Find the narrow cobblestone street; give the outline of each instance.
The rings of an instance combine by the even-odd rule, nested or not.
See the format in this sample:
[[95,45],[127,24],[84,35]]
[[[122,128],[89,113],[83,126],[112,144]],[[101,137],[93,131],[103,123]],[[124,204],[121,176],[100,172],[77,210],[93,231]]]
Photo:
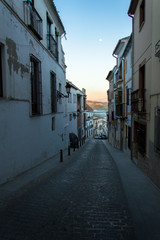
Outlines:
[[90,240],[94,239],[101,240],[109,239],[118,240],[124,239],[128,240],[135,239],[134,228],[125,195],[121,183],[120,177],[115,164],[107,149],[101,140],[89,140],[86,144],[75,153],[75,155],[65,162],[58,165],[55,170],[38,179],[0,205],[0,240],[23,240],[27,239],[34,240],[73,240],[86,239]]

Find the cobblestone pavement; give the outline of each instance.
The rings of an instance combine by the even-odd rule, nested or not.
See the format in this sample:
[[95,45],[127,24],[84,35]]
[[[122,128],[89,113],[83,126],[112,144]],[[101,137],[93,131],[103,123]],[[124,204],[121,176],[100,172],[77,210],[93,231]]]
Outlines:
[[81,239],[90,240],[119,240],[124,239],[129,240],[136,239],[134,232],[134,228],[122,187],[117,169],[112,159],[105,146],[101,140],[90,140],[80,149],[75,153],[74,157],[65,163],[61,163],[53,172],[39,179],[25,188],[14,196],[0,205],[0,240],[23,240],[27,239],[32,240],[77,240]]

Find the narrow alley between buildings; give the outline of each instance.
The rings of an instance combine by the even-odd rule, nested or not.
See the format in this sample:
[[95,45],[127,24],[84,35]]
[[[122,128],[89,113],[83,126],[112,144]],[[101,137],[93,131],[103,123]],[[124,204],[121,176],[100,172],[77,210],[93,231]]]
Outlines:
[[10,239],[15,240],[21,239],[40,240],[64,240],[71,239],[73,240],[86,239],[90,240],[95,239],[100,240],[111,239],[115,240],[126,239],[136,239],[134,226],[128,205],[121,182],[120,176],[115,163],[102,140],[88,140],[84,146],[77,151],[68,159],[62,163],[59,163],[54,169],[47,174],[43,175],[8,198],[0,202],[0,239],[6,240]]

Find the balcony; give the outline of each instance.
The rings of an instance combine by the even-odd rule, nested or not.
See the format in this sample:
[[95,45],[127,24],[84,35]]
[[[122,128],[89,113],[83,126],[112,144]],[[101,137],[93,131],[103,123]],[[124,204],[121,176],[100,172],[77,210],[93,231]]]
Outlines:
[[49,49],[56,59],[58,62],[58,44],[57,43],[51,34],[47,34],[48,49]]
[[131,100],[131,108],[132,112],[137,113],[145,113],[145,89],[140,89],[138,90],[137,90],[132,93]]
[[39,40],[42,40],[43,38],[43,27],[42,20],[38,13],[34,7],[30,5],[29,1],[24,1],[24,20],[26,25],[28,25],[28,26],[32,31],[37,36]]

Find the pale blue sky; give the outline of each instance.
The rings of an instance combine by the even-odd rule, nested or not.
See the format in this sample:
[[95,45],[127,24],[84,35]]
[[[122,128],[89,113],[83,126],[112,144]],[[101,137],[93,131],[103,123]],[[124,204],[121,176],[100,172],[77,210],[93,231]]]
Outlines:
[[105,101],[107,98],[106,92],[108,88],[108,83],[105,79],[108,73],[114,66],[116,62],[112,55],[114,49],[119,39],[131,35],[131,30],[132,22],[130,17],[128,17],[127,12],[130,4],[130,0],[59,0],[54,0],[58,12],[65,28],[67,40],[63,39],[62,43],[65,54],[67,69],[67,79],[72,82],[81,89],[81,88],[85,88],[87,92],[87,99],[92,100]]

